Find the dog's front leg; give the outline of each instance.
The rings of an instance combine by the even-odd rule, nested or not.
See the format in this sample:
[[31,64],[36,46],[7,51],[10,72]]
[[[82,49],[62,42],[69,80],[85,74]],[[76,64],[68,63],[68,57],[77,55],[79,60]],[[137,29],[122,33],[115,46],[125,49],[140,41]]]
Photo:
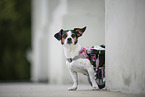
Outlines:
[[70,70],[70,73],[72,77],[74,83],[73,86],[69,88],[69,91],[73,91],[77,89],[78,83],[78,77],[77,72],[73,71]]

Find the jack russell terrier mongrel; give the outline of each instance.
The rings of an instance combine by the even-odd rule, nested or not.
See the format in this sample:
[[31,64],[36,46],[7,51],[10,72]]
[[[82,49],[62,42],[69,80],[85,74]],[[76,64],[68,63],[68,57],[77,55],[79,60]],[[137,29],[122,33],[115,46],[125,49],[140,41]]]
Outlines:
[[82,35],[86,29],[86,27],[82,28],[75,28],[72,30],[64,30],[62,28],[59,32],[54,35],[54,36],[57,40],[61,41],[62,46],[63,44],[64,51],[66,58],[66,63],[70,72],[71,75],[74,82],[73,86],[68,89],[71,90],[76,90],[78,86],[78,77],[77,73],[79,72],[85,74],[83,75],[88,75],[92,84],[92,86],[94,89],[98,89],[98,86],[95,80],[95,76],[94,74],[95,72],[93,66],[90,61],[88,57],[90,57],[86,54],[87,50],[88,49],[81,47],[78,43],[78,38],[82,36]]

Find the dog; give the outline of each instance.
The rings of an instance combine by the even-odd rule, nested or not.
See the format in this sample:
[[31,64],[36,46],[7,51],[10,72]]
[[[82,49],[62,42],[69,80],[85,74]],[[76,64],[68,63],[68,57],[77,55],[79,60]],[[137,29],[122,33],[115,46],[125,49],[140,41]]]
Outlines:
[[94,72],[93,66],[90,61],[87,57],[88,57],[86,53],[86,49],[80,46],[78,42],[79,37],[81,37],[85,31],[86,30],[86,26],[82,28],[75,28],[72,30],[64,30],[62,29],[54,35],[55,38],[59,41],[60,41],[63,47],[65,56],[66,56],[66,64],[69,70],[72,77],[74,83],[72,87],[69,88],[70,91],[76,90],[78,86],[78,77],[77,73],[80,72],[78,73],[83,73],[84,75],[88,75],[92,84],[92,86],[94,89],[98,89],[98,86],[95,80],[95,75],[94,77],[95,70]]

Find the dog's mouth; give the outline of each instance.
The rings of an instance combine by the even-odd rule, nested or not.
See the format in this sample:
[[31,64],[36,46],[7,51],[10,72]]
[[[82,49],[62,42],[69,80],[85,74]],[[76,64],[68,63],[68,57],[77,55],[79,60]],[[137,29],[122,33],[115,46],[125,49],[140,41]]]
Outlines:
[[72,43],[72,41],[67,41],[67,44],[71,45]]

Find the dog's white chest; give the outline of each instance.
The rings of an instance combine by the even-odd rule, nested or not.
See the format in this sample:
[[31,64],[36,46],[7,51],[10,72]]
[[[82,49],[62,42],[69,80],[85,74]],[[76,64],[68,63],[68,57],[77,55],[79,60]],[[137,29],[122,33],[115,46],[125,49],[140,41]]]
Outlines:
[[68,61],[66,63],[68,67],[71,71],[74,71],[82,73],[86,75],[88,74],[87,69],[88,68],[91,66],[90,61],[88,59],[84,59],[80,58],[81,59],[78,59],[74,61],[73,60],[70,64]]

